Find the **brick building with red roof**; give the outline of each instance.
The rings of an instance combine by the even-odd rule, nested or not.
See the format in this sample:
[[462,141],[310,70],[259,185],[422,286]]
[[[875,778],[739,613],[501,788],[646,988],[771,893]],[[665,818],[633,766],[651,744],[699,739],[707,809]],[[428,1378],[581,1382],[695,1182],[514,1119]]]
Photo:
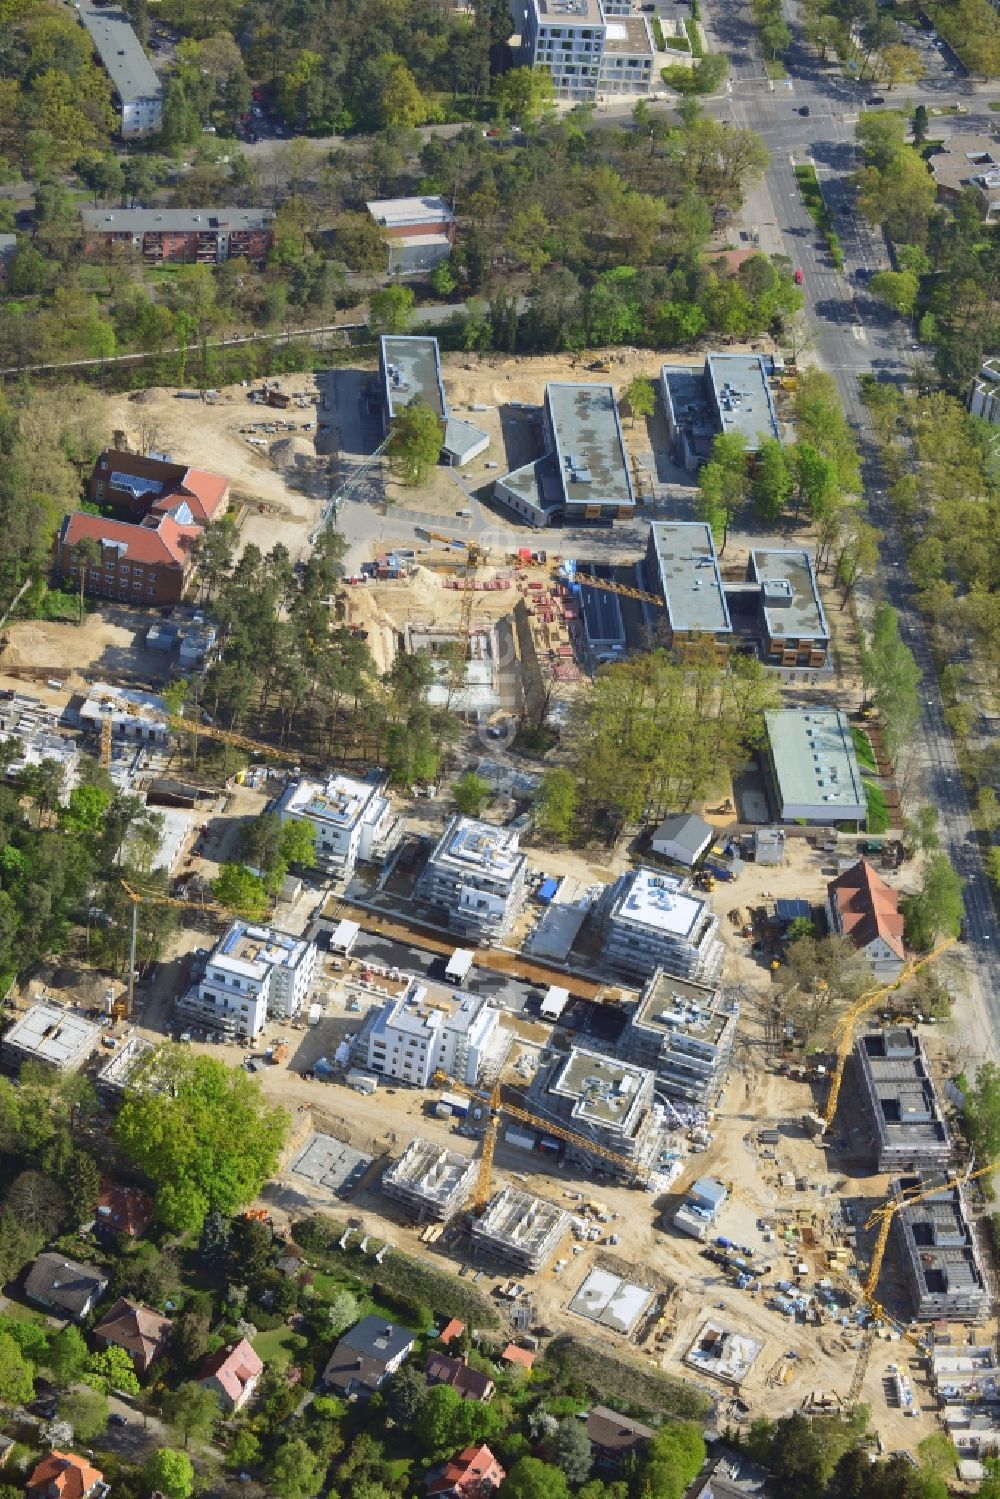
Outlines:
[[27,1499],[88,1499],[93,1496],[106,1494],[108,1486],[104,1481],[103,1473],[75,1454],[52,1450],[38,1462],[27,1481]]
[[101,555],[88,563],[84,592],[144,606],[169,605],[180,601],[195,566],[196,543],[206,528],[224,514],[229,500],[230,482],[227,477],[161,458],[108,449],[100,454],[87,488],[90,501],[114,512],[111,517],[76,511],[65,517],[54,547],[55,574],[79,587],[78,544],[85,539],[96,543]]
[[828,914],[831,931],[847,937],[870,964],[878,978],[890,981],[898,976],[905,964],[904,919],[899,907],[899,894],[883,881],[871,864],[864,858],[828,884]]

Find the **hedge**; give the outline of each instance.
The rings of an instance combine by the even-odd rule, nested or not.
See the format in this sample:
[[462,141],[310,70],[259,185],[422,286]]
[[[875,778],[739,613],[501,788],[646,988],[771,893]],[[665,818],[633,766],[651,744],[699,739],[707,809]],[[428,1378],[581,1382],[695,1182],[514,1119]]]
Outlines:
[[711,1414],[713,1401],[708,1396],[689,1382],[616,1358],[614,1354],[589,1343],[583,1343],[568,1334],[553,1340],[543,1354],[542,1365],[563,1383],[573,1383],[584,1387],[590,1396],[617,1410],[636,1416],[656,1417],[660,1415],[679,1418],[703,1420]]

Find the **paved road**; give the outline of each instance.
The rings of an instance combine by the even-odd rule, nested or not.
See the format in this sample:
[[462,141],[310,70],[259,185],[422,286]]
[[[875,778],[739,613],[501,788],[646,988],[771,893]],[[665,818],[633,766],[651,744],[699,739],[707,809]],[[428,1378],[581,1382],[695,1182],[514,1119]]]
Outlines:
[[[866,295],[857,273],[888,263],[884,240],[855,215],[848,178],[858,163],[852,137],[859,110],[873,85],[859,85],[823,67],[800,40],[796,14],[787,14],[797,38],[788,60],[789,81],[772,84],[766,79],[747,4],[715,0],[711,25],[719,44],[732,58],[731,90],[710,103],[714,114],[758,131],[773,157],[764,182],[765,228],[771,228],[805,278],[806,313],[815,332],[817,357],[836,378],[847,414],[858,431],[871,518],[885,534],[878,588],[899,612],[901,632],[923,672],[923,707],[912,753],[929,799],[940,809],[942,844],[965,879],[968,944],[976,1000],[975,1033],[966,1039],[971,1052],[1000,1056],[1000,936],[980,856],[973,838],[967,804],[922,622],[914,606],[912,580],[898,561],[904,554],[858,391],[858,376],[870,370],[886,379],[902,380],[917,349],[908,326]],[[945,59],[933,54],[928,75],[918,87],[897,95],[898,102],[962,102],[969,114],[936,117],[931,130],[995,130],[996,118],[988,109],[990,93],[949,71]],[[793,171],[794,163],[814,162],[846,256],[843,274],[835,270],[801,201]]]

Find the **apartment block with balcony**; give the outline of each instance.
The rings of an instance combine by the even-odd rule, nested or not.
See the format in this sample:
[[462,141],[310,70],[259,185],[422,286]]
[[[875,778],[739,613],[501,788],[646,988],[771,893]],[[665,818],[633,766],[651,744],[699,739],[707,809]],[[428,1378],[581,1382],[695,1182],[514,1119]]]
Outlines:
[[401,993],[386,1000],[377,1013],[373,1024],[363,1030],[361,1040],[367,1049],[366,1062],[369,1070],[420,1087],[427,1087],[438,1070],[472,1087],[477,1084],[490,1058],[501,1054],[508,1039],[501,1030],[499,1013],[484,996],[449,992],[411,977]]
[[530,0],[516,19],[531,66],[548,68],[557,98],[577,101],[594,100],[600,95],[640,95],[648,93],[652,84],[655,49],[651,31],[644,15],[634,14],[627,0]]
[[207,961],[204,975],[196,987],[176,1001],[179,1017],[231,1038],[250,1038],[260,1034],[269,1018],[292,1019],[302,1008],[313,984],[317,954],[316,944],[272,928],[235,921],[217,945]]
[[518,832],[457,814],[449,823],[431,854],[415,888],[415,897],[440,911],[451,930],[473,945],[491,945],[503,941],[522,908],[525,896],[526,857],[520,852]]
[[688,880],[647,868],[630,869],[604,891],[595,911],[603,939],[602,959],[609,968],[633,977],[648,978],[660,967],[670,974],[711,984],[723,969],[724,949],[719,932],[719,920],[707,900],[694,893]]
[[289,784],[279,798],[276,810],[282,821],[302,821],[312,827],[316,836],[316,865],[341,879],[349,879],[358,860],[371,861],[384,859],[398,841],[403,831],[403,820],[393,812],[389,799],[379,785],[368,781],[361,782],[339,773],[322,784],[308,779]]
[[140,255],[147,264],[171,262],[216,264],[234,258],[244,258],[255,264],[262,264],[273,243],[275,213],[270,209],[220,208],[172,209],[155,207],[130,209],[80,209],[85,254],[98,254],[120,245]]
[[713,988],[657,970],[645,986],[619,1042],[622,1053],[631,1060],[653,1070],[661,1087],[671,1098],[682,1099],[698,1107],[708,1107],[714,1101],[730,1059],[739,1016],[739,1005]]
[[[531,1111],[641,1167],[651,1164],[660,1145],[661,1124],[654,1106],[655,1072],[581,1046],[573,1046],[567,1054],[543,1051],[528,1094]],[[601,1169],[627,1174],[627,1168],[588,1153],[583,1144],[566,1143],[567,1159],[600,1165]]]
[[162,125],[163,87],[123,9],[113,6],[83,3],[78,6],[78,15],[111,82],[119,112],[120,132],[123,140],[141,139],[157,133]]
[[952,1152],[952,1143],[929,1072],[923,1045],[917,1032],[903,1026],[865,1032],[855,1042],[854,1053],[861,1096],[874,1143],[877,1171],[946,1168]]

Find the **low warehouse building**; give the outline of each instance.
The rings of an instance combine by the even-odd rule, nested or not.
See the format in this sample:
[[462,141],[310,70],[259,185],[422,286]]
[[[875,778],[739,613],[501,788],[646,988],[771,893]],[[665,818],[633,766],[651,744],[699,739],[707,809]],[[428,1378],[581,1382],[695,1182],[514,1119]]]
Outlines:
[[865,790],[847,716],[839,710],[771,710],[765,713],[767,740],[767,764],[771,778],[777,816],[781,822],[803,821],[820,824],[854,823],[863,828],[867,815]]

